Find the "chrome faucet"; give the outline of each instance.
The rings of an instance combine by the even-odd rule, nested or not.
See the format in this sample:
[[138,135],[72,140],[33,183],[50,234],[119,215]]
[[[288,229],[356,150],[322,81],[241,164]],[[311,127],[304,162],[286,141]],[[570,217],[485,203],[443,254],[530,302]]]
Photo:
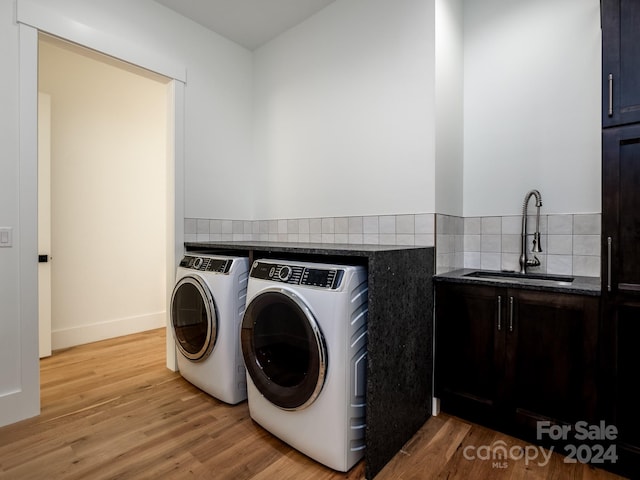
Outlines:
[[541,196],[538,190],[530,190],[525,196],[523,205],[521,243],[520,268],[520,274],[526,274],[526,268],[540,266],[540,261],[534,254],[532,259],[527,258],[527,215],[528,203],[532,196],[535,196],[537,210],[536,217],[536,229],[533,235],[533,244],[532,253],[538,253],[542,252],[540,245],[540,229],[539,225],[540,221],[540,208],[542,205]]

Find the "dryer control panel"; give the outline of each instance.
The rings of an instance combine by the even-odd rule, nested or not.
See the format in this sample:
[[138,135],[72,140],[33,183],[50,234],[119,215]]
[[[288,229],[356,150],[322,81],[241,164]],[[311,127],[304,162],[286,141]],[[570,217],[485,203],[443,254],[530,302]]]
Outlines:
[[337,289],[340,285],[342,278],[344,274],[344,270],[336,269],[314,268],[305,266],[284,264],[278,264],[254,261],[251,271],[250,276],[254,278],[271,281],[296,285],[301,285],[329,289]]
[[210,272],[227,274],[231,268],[232,260],[230,259],[194,256],[187,255],[180,261],[180,267],[206,272]]

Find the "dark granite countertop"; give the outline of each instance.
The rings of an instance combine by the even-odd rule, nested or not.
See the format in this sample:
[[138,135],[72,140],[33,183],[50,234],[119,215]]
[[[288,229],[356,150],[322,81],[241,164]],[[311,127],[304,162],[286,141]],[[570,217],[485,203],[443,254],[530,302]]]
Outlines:
[[253,250],[277,252],[288,252],[310,254],[323,254],[349,256],[360,256],[367,257],[379,252],[384,252],[404,250],[433,248],[434,247],[403,245],[381,245],[359,244],[343,244],[309,243],[276,242],[256,241],[231,241],[227,242],[211,241],[206,241],[202,242],[185,242],[185,247],[187,251],[204,250]]
[[600,278],[596,277],[571,276],[574,280],[570,282],[561,281],[566,276],[560,275],[545,275],[545,277],[557,277],[560,281],[545,280],[533,278],[500,277],[483,278],[479,277],[467,276],[475,272],[500,273],[487,270],[469,269],[461,269],[437,275],[434,278],[434,282],[439,282],[460,283],[515,288],[573,294],[577,294],[595,296],[599,296],[601,292],[601,287]]

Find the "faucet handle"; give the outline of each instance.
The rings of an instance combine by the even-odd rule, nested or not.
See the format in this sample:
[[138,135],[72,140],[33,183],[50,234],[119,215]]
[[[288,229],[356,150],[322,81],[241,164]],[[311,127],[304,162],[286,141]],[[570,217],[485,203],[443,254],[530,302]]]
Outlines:
[[526,266],[531,267],[536,267],[541,265],[541,263],[539,259],[534,254],[533,259],[527,259],[526,262]]

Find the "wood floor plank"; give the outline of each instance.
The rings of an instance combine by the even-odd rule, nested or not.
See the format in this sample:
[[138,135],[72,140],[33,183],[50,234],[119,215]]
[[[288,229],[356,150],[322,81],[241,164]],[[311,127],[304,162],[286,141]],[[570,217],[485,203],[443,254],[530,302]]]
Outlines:
[[[41,361],[41,415],[0,429],[0,479],[17,480],[130,480],[146,479],[285,480],[362,480],[366,466],[362,460],[347,473],[333,471],[292,448],[251,420],[246,402],[231,406],[212,398],[165,367],[165,328],[62,350]],[[375,480],[427,480],[431,479],[466,480],[504,479],[617,480],[621,478],[603,470],[580,464],[566,464],[562,455],[554,454],[547,466],[509,460],[507,468],[499,468],[489,460],[469,460],[463,452],[485,445],[528,446],[525,442],[442,413],[430,419],[377,476]]]

